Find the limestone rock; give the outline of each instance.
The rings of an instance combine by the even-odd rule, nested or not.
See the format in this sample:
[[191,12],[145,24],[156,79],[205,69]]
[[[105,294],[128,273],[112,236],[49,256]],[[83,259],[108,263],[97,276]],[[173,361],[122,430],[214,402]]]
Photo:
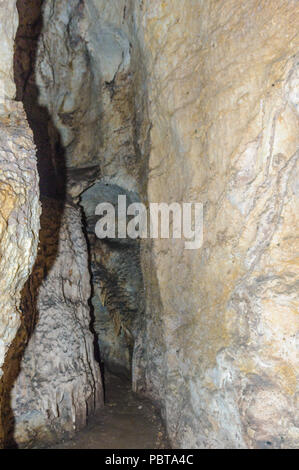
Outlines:
[[157,240],[144,245],[142,261],[147,301],[146,318],[135,355],[134,364],[136,389],[144,389],[162,404],[170,437],[174,447],[298,448],[299,430],[298,399],[298,266],[295,259],[298,227],[298,195],[295,181],[298,156],[298,92],[296,88],[298,72],[298,2],[294,0],[236,1],[146,0],[136,3],[135,18],[148,76],[149,111],[152,128],[147,192],[149,202],[191,201],[204,203],[204,246],[196,252],[185,250],[181,241]]
[[[129,238],[118,238],[118,195],[125,195],[127,205],[138,201],[138,195],[131,191],[127,191],[114,184],[98,182],[81,195],[80,203],[84,210],[91,254],[91,266],[94,291],[93,301],[95,320],[95,330],[98,336],[101,358],[108,370],[117,373],[131,375],[131,366],[134,343],[138,328],[137,326],[138,318],[143,316],[144,305],[143,284],[140,262],[140,242]],[[95,236],[95,225],[99,218],[95,214],[96,206],[101,203],[110,203],[114,208],[116,217],[115,224],[115,238],[102,241]]]
[[0,114],[5,114],[9,111],[10,105],[15,96],[16,89],[14,81],[13,65],[14,47],[14,41],[18,23],[18,15],[16,7],[16,0],[11,0],[8,2],[5,0],[0,0],[0,14],[1,36],[0,54],[1,58],[0,65]]
[[85,426],[89,415],[102,405],[103,401],[101,379],[99,366],[95,360],[94,339],[90,329],[91,324],[89,301],[91,293],[87,248],[81,225],[81,213],[76,207],[67,206],[63,209],[58,202],[44,199],[42,206],[40,241],[38,255],[31,277],[27,285],[22,306],[24,316],[23,329],[26,346],[20,365],[20,371],[12,391],[12,407],[15,423],[14,439],[22,446],[31,446],[36,443],[49,442],[65,434],[70,435]]
[[[82,2],[75,0],[68,2],[47,0],[43,5],[42,11],[43,25],[37,46],[36,75],[40,105],[46,107],[61,137],[65,150],[65,159],[67,182],[67,195],[77,202],[83,192],[83,200],[87,200],[87,194],[93,193],[94,199],[91,210],[87,208],[87,204],[82,204],[89,234],[93,289],[96,293],[93,299],[97,329],[102,356],[109,368],[130,371],[135,321],[142,310],[143,292],[139,244],[117,239],[116,244],[101,244],[94,236],[93,212],[98,203],[110,200],[112,186],[120,187],[121,194],[133,194],[140,200],[139,192],[143,191],[143,169],[146,165],[141,149],[142,142],[148,137],[148,125],[142,132],[145,94],[140,88],[141,72],[137,59],[141,57],[134,30],[133,13],[133,1],[125,0],[108,5],[100,0]],[[94,191],[95,183],[100,184],[103,191]],[[106,305],[101,304],[104,297],[107,301]]]
[[79,197],[82,193],[96,182],[100,178],[100,174],[99,167],[95,166],[96,167],[78,168],[69,168],[67,175],[67,194],[71,196],[72,200],[75,202],[79,202],[80,198]]
[[35,147],[22,105],[14,101],[16,88],[14,83],[13,65],[14,40],[18,22],[18,17],[15,0],[9,2],[2,0],[0,4],[1,53],[0,68],[0,236],[0,448],[4,446],[9,438],[9,426],[7,418],[3,410],[8,398],[10,391],[7,378],[10,373],[9,357],[13,348],[13,341],[20,325],[20,312],[19,308],[22,289],[30,273],[36,254],[37,249],[40,211],[39,202],[38,176],[36,165]]
[[[140,66],[141,57],[133,19],[133,10],[134,2],[130,0],[121,0],[115,5],[113,1],[108,5],[101,0],[91,1],[70,0],[69,2],[48,0],[43,3],[41,32],[36,45],[36,83],[39,93],[39,104],[47,109],[55,128],[59,132],[65,152],[65,164],[67,169],[86,169],[99,166],[101,177],[114,178],[116,183],[128,189],[140,190],[141,169],[145,164],[139,148],[142,140],[143,115],[146,101],[146,90],[142,89],[141,78],[144,72]],[[23,13],[26,21],[30,11]],[[20,71],[27,67],[18,65]],[[20,59],[17,63],[27,62]],[[68,193],[73,194],[70,186]]]
[[36,166],[35,148],[31,132],[28,126],[22,105],[11,102],[10,107],[11,113],[10,118],[4,118],[0,120],[0,268],[0,386],[0,447],[6,441],[8,430],[7,416],[2,412],[10,390],[7,382],[10,366],[8,359],[13,347],[12,343],[20,325],[20,312],[19,308],[22,289],[31,271],[37,251],[40,209],[39,201],[38,178]]
[[[43,27],[38,44],[36,77],[40,93],[39,103],[47,107],[55,125],[59,132],[66,151],[66,167],[88,167],[101,163],[101,167],[117,152],[112,148],[117,146],[118,153],[130,154],[135,150],[131,147],[125,150],[128,130],[122,131],[124,126],[123,120],[124,106],[129,106],[126,89],[132,82],[129,76],[130,54],[130,45],[125,31],[115,25],[102,21],[101,14],[97,7],[97,2],[89,1],[83,4],[80,0],[72,0],[66,3],[62,1],[44,1],[43,12]],[[110,139],[112,132],[119,133],[118,138]],[[113,106],[114,115],[108,108]],[[129,121],[134,117],[128,115]],[[127,87],[122,84],[127,81]],[[122,106],[118,105],[123,100]]]
[[19,17],[19,25],[17,31],[15,40],[14,63],[14,76],[16,87],[16,99],[23,102],[24,107],[29,124],[34,134],[34,139],[37,149],[38,170],[40,178],[40,191],[43,196],[56,198],[59,197],[64,197],[65,189],[65,175],[64,152],[62,148],[60,136],[46,107],[40,106],[38,102],[40,92],[37,86],[35,68],[36,67],[38,39],[42,28],[43,20],[41,9],[42,0],[17,0],[17,6]]

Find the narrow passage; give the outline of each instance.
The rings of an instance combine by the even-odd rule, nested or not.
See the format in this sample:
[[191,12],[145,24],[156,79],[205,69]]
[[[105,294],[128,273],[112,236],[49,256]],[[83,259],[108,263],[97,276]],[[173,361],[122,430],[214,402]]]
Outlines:
[[131,389],[129,380],[123,379],[109,374],[105,379],[106,385],[106,401],[105,408],[99,411],[95,416],[91,417],[90,421],[87,427],[76,435],[74,439],[68,441],[64,441],[52,447],[52,449],[165,449],[169,448],[164,428],[156,408],[149,400],[137,396]]

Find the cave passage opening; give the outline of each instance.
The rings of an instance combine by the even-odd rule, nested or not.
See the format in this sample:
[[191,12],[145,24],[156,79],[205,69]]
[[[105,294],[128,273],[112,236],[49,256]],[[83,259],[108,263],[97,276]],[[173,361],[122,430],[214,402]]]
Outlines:
[[[294,226],[297,220],[298,106],[298,26],[295,1],[205,1],[113,0],[14,0],[0,3],[3,56],[0,69],[1,236],[0,277],[2,312],[0,323],[0,445],[32,447],[87,428],[89,416],[104,416],[104,399],[99,360],[107,370],[129,378],[129,388],[151,398],[160,408],[173,448],[298,448],[298,412],[297,295]],[[184,248],[183,240],[152,239],[139,242],[98,239],[95,234],[95,207],[102,201],[111,203],[117,211],[116,198],[125,193],[129,202],[140,201],[148,210],[154,202],[192,201],[203,205],[204,236],[202,248],[195,252]],[[37,149],[42,211],[39,236],[39,196],[32,128]],[[19,102],[15,102],[12,63],[15,39],[15,80]],[[136,411],[136,403],[126,402],[125,409]],[[138,423],[132,420],[135,433],[141,434]],[[17,16],[16,1],[20,20],[16,39]]]

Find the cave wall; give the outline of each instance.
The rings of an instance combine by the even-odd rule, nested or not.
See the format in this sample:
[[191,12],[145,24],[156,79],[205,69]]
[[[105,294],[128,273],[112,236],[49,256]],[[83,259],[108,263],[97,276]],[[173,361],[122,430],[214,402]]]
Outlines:
[[[132,1],[113,2],[73,0],[67,3],[49,1],[44,5],[44,27],[39,47],[37,79],[41,92],[41,103],[47,107],[61,135],[66,151],[69,194],[76,202],[81,194],[82,203],[104,197],[108,192],[99,193],[98,181],[107,186],[113,200],[114,184],[123,190],[135,192],[142,202],[202,202],[204,206],[204,246],[196,252],[185,250],[183,241],[159,240],[141,242],[142,281],[138,293],[146,298],[136,312],[133,333],[133,385],[135,390],[148,394],[161,406],[173,447],[286,447],[298,444],[297,331],[296,276],[294,250],[298,106],[295,86],[298,82],[296,4],[294,0],[250,1]],[[99,243],[90,231],[89,239],[93,273],[95,317],[106,362],[118,362],[124,351],[124,336],[118,334],[127,327],[126,308],[111,286],[121,280],[120,247]],[[123,328],[113,327],[115,305],[118,309]]]
[[148,199],[155,202],[196,201],[204,203],[204,245],[199,251],[186,251],[182,242],[170,240],[157,240],[144,244],[142,262],[146,292],[146,323],[139,341],[144,347],[135,356],[135,389],[143,389],[162,404],[170,438],[174,447],[204,447],[263,448],[298,447],[299,431],[298,400],[298,273],[296,262],[296,231],[298,227],[298,101],[298,2],[291,0],[250,1],[146,0],[136,3],[136,24],[147,72],[149,115],[152,126],[147,191]]
[[[1,356],[7,353],[1,380],[1,443],[9,447],[18,445],[28,447],[45,444],[65,436],[70,436],[86,425],[88,417],[103,404],[103,389],[94,336],[92,332],[90,303],[91,289],[87,243],[83,231],[81,210],[71,203],[66,205],[65,189],[66,181],[64,155],[60,133],[46,107],[38,102],[40,91],[36,81],[35,66],[38,55],[37,48],[43,21],[40,1],[14,1],[14,7],[10,13],[14,22],[12,28],[7,20],[7,16],[3,19],[7,32],[13,34],[4,45],[10,52],[10,63],[4,63],[5,77],[4,88],[5,96],[1,101],[1,160],[1,213],[2,217],[1,262],[1,303],[3,315],[0,332]],[[40,189],[43,196],[42,206],[39,202],[39,184],[38,171],[40,176]],[[38,219],[42,208],[41,227]]]
[[102,360],[109,369],[131,375],[132,353],[137,319],[141,317],[144,307],[143,283],[140,262],[139,242],[124,244],[117,240],[110,244],[101,243],[94,234],[94,211],[97,204],[104,200],[117,202],[116,186],[120,195],[126,193],[135,200],[141,200],[145,191],[149,123],[146,117],[147,102],[143,76],[144,72],[140,66],[141,53],[135,32],[133,13],[134,2],[125,0],[119,2],[87,1],[72,0],[68,2],[47,0],[42,7],[42,29],[36,47],[36,82],[39,92],[39,105],[47,109],[55,128],[59,132],[64,153],[67,199],[77,203],[81,201],[86,221],[92,274],[93,292],[94,327],[98,334]]
[[13,74],[13,55],[14,39],[18,23],[18,17],[15,1],[0,1],[0,10],[1,42],[0,81],[0,191],[0,448],[8,441],[8,428],[7,417],[3,411],[10,392],[6,378],[10,373],[10,364],[8,360],[16,334],[21,323],[20,303],[22,289],[29,275],[34,262],[37,250],[40,211],[38,181],[38,177],[36,165],[36,151],[31,130],[30,131],[22,105],[14,101],[16,91]]
[[16,87],[16,99],[23,103],[29,124],[34,133],[34,140],[37,150],[37,159],[38,171],[40,179],[40,191],[43,196],[62,199],[65,197],[65,183],[66,175],[65,168],[64,151],[62,147],[60,134],[47,108],[39,103],[40,90],[36,78],[36,63],[38,56],[38,43],[43,25],[43,19],[42,8],[43,0],[17,0],[16,4],[19,18],[19,23],[15,39],[14,68],[14,79]]
[[[86,217],[92,273],[95,323],[104,360],[129,372],[132,360],[133,389],[151,396],[161,407],[173,447],[236,448],[298,447],[298,281],[295,253],[297,219],[298,175],[298,42],[295,0],[228,0],[224,2],[213,0],[69,0],[46,0],[43,4],[43,22],[36,46],[36,82],[39,92],[39,104],[48,112],[50,143],[55,150],[60,135],[66,181],[65,195],[71,203],[81,201]],[[112,202],[121,190],[144,202],[202,202],[204,206],[204,245],[199,251],[184,250],[184,240],[146,240],[125,249],[118,240],[105,244],[94,237],[92,212],[96,203],[107,197]]]

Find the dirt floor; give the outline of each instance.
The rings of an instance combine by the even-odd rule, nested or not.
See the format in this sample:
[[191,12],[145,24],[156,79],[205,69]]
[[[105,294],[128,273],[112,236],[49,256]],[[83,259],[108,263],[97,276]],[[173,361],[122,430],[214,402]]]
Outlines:
[[165,449],[169,448],[164,429],[160,418],[156,409],[148,400],[139,397],[131,391],[130,382],[111,375],[106,378],[105,383],[106,401],[105,408],[99,411],[90,421],[86,429],[78,433],[72,440],[66,441],[51,447],[51,449]]

